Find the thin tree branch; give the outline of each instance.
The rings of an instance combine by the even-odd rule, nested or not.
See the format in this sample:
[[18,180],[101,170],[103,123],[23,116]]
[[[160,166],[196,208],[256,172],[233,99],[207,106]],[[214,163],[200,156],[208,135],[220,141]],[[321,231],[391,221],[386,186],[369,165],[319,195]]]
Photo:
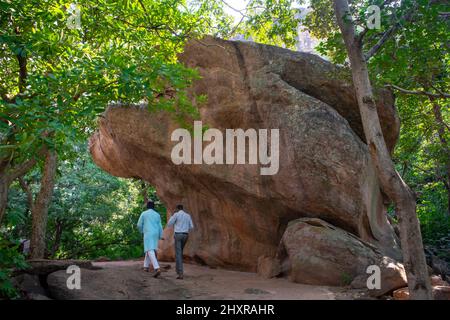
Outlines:
[[22,93],[24,92],[26,86],[27,70],[27,60],[25,56],[22,56],[22,53],[20,53],[16,55],[17,61],[18,59],[19,69],[19,81],[18,79],[19,92]]
[[[18,62],[19,68],[19,76],[18,81],[19,93],[21,93],[25,90],[26,84],[26,79],[28,75],[27,68],[27,60],[26,56],[24,52],[25,48],[22,48],[20,52],[16,54],[16,58]],[[18,27],[16,27],[15,30],[16,35],[20,35],[20,32]]]
[[397,24],[395,24],[385,32],[379,40],[364,56],[366,61],[367,61],[378,52],[378,51],[391,36],[398,28],[400,26]]
[[152,31],[152,30],[156,31],[159,30],[163,30],[165,26],[164,24],[152,25],[136,25],[129,22],[119,17],[115,17],[115,19],[122,22],[127,25],[137,29],[140,28],[145,29],[148,31]]
[[[370,29],[367,26],[357,37],[357,41],[360,43],[362,43],[364,37]],[[384,7],[385,7],[390,4],[396,0],[385,0],[379,7],[381,11]]]
[[366,61],[367,61],[377,53],[388,39],[401,27],[401,23],[403,19],[404,22],[409,22],[413,19],[413,14],[417,8],[417,3],[414,3],[413,7],[403,16],[385,32],[383,34],[376,44],[371,48],[368,51],[364,56]]
[[440,94],[443,96],[447,95],[441,90],[435,86],[432,85],[431,87],[435,90]]
[[[37,162],[38,157],[39,157],[43,155],[47,152],[47,146],[42,146],[40,150],[37,153],[37,154],[30,159],[18,165],[9,172],[7,174],[7,179],[11,182],[26,174],[27,172],[33,168],[33,167]],[[48,134],[49,133],[45,133],[42,135],[47,136]]]
[[421,90],[417,91],[405,89],[400,87],[396,85],[390,84],[388,84],[384,86],[387,87],[389,87],[399,91],[406,94],[415,95],[422,95],[435,98],[446,98],[446,99],[450,98],[450,94],[444,93],[434,93],[426,91]]
[[105,89],[114,84],[118,83],[120,81],[118,80],[114,80],[107,83],[99,88],[94,85],[87,86],[87,87],[78,91],[77,93],[72,96],[72,100],[75,102],[77,102],[81,96],[83,94],[87,92],[91,89],[93,88],[99,90],[101,87],[101,89]]
[[17,166],[13,171],[8,174],[8,180],[11,181],[12,181],[24,175],[36,164],[37,160],[34,156],[33,158],[26,161]]
[[32,192],[28,183],[24,180],[23,176],[20,176],[18,179],[19,183],[21,187],[25,193],[27,197],[27,201],[29,208],[30,212],[32,211],[32,207],[34,202],[34,198]]
[[9,98],[8,95],[7,90],[2,86],[0,86],[0,95],[1,99],[8,103],[14,103],[15,101],[15,97],[13,98]]
[[249,6],[252,1],[251,1],[247,4],[245,8],[240,10],[235,8],[226,2],[227,1],[221,0],[222,3],[229,8],[234,11],[238,13],[242,16],[244,17],[248,17],[249,16],[245,13],[243,13],[243,11],[245,12],[247,11]]
[[369,30],[369,28],[365,28],[361,33],[359,33],[356,40],[360,43],[362,43],[364,37],[367,33]]

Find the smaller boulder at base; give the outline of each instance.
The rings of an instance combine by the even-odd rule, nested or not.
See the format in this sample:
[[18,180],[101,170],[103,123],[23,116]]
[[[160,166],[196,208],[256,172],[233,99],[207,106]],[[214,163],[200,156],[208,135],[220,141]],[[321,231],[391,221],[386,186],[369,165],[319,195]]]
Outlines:
[[[379,296],[406,285],[406,276],[403,265],[388,257],[382,255],[380,251],[372,245],[363,241],[354,235],[317,218],[300,218],[290,222],[282,237],[278,256],[282,261],[282,265],[287,267],[283,271],[288,274],[291,281],[301,283],[314,285],[345,286],[349,285],[353,288],[370,289],[369,293],[374,296]],[[370,277],[375,274],[373,269],[379,270],[379,281],[371,281]],[[368,282],[375,284],[375,287],[368,288]]]
[[258,259],[257,272],[260,276],[267,279],[277,277],[281,272],[281,266],[280,261],[276,258],[265,256],[260,256]]
[[[433,299],[436,300],[450,300],[450,286],[446,285],[433,285],[432,289],[433,291]],[[396,300],[409,300],[410,294],[409,296],[409,291],[408,287],[404,287],[396,290],[393,293],[393,298]]]

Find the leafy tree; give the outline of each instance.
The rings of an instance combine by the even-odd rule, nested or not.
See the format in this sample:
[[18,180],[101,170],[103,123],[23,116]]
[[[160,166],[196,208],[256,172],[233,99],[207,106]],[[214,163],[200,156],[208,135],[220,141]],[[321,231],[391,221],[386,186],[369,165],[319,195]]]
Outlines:
[[295,46],[297,34],[298,21],[296,17],[299,12],[295,0],[249,0],[244,9],[239,9],[232,6],[225,0],[215,0],[216,5],[234,11],[239,17],[239,21],[236,23],[231,22],[230,26],[225,30],[229,31],[223,35],[226,39],[239,34],[256,42],[280,46],[293,49]]
[[[136,227],[137,220],[144,209],[144,198],[141,188],[141,181],[135,181],[113,177],[98,168],[92,160],[86,146],[77,146],[78,158],[60,163],[60,168],[53,198],[49,209],[48,224],[45,239],[46,247],[45,256],[49,258],[83,258],[94,259],[102,256],[113,259],[120,258],[133,258],[141,256],[142,250],[142,238]],[[13,183],[11,189],[7,216],[6,221],[7,233],[13,238],[29,238],[31,230],[29,204],[29,200],[39,189],[40,174],[39,170],[35,169],[24,177],[22,181]],[[162,220],[165,221],[165,209],[157,197],[153,188],[146,185],[146,196],[156,202],[156,209],[162,216]]]
[[[448,146],[448,113],[440,107],[450,95],[444,91],[448,86],[448,25],[441,13],[446,11],[445,2],[424,0],[388,1],[360,1],[352,2],[350,8],[352,14],[334,18],[333,8],[327,6],[329,1],[311,0],[313,10],[306,20],[307,27],[316,36],[324,40],[319,48],[322,53],[327,55],[335,62],[347,64],[349,56],[353,73],[356,65],[367,66],[370,76],[370,82],[391,88],[399,94],[397,104],[403,124],[399,144],[394,155],[397,167],[409,183],[417,188],[419,168],[415,167],[419,163],[429,166],[432,161],[438,172],[444,172],[433,178],[442,181],[447,187],[450,175],[448,168],[450,157]],[[371,29],[367,27],[367,7],[374,4],[381,9],[381,29]],[[438,207],[440,203],[432,203],[419,197],[430,196],[429,192],[419,193],[417,212],[422,221],[426,221],[423,212]],[[360,64],[354,56],[365,52]],[[335,1],[342,8],[346,8],[343,1]],[[348,24],[353,24],[354,36],[350,36],[351,30]],[[407,251],[408,245],[402,240],[402,248]],[[397,206],[395,213],[400,216],[401,210]],[[409,246],[414,249],[418,247],[415,242]],[[358,87],[364,86],[361,82],[355,81]],[[421,260],[416,255],[412,255],[416,261]],[[347,35],[342,29],[347,26]],[[421,181],[418,188],[425,186]],[[406,266],[410,265],[407,257]],[[413,272],[419,277],[420,272]],[[391,200],[397,200],[390,195]],[[424,278],[426,272],[422,269]],[[400,221],[405,221],[405,216]]]
[[[378,4],[381,9],[381,30],[366,28],[368,2],[357,2],[360,36],[364,38],[363,44],[372,82],[378,85],[392,88],[398,95],[396,103],[402,120],[402,135],[394,159],[401,166],[406,165],[405,158],[412,156],[414,152],[432,144],[433,148],[429,147],[427,151],[434,150],[429,156],[434,159],[437,173],[436,179],[441,181],[449,193],[450,179],[449,117],[448,108],[443,107],[450,96],[444,91],[449,88],[448,22],[443,14],[448,6],[442,1],[394,1],[371,1],[370,4]],[[318,49],[321,53],[331,58],[335,63],[346,63],[346,54],[343,41],[333,15],[333,11],[326,0],[311,0],[312,10],[306,19],[305,24],[314,35],[324,40]],[[448,204],[450,193],[447,197]],[[405,142],[409,146],[403,146]],[[450,208],[447,204],[447,212]]]
[[[367,142],[369,149],[382,189],[394,203],[399,220],[401,241],[404,261],[408,279],[408,286],[412,298],[419,299],[431,299],[432,295],[419,226],[416,216],[416,202],[414,194],[395,169],[382,134],[367,66],[367,61],[383,42],[384,34],[373,48],[364,55],[363,45],[366,27],[361,33],[357,34],[357,23],[350,8],[347,0],[334,0],[334,9],[338,25],[341,31],[350,63],[357,98]],[[408,12],[405,19],[409,19],[412,13]]]
[[[167,110],[180,119],[186,114],[195,114],[196,110],[186,95],[185,88],[199,75],[177,63],[176,56],[187,39],[209,34],[227,38],[242,34],[256,41],[290,48],[294,46],[297,24],[297,5],[305,1],[283,0],[250,0],[242,11],[234,8],[225,0],[141,0],[120,2],[83,0],[78,2],[81,9],[80,26],[74,29],[66,24],[71,14],[65,1],[8,1],[0,2],[0,140],[0,223],[4,214],[9,190],[10,202],[5,229],[17,236],[33,233],[33,256],[42,256],[44,252],[56,257],[129,257],[139,255],[138,237],[133,222],[141,211],[144,200],[154,196],[154,190],[144,183],[116,179],[99,172],[89,160],[76,158],[80,150],[72,147],[92,133],[94,120],[110,102],[146,103],[150,110]],[[310,0],[312,11],[304,22],[313,35],[323,40],[318,50],[333,61],[351,66],[367,140],[384,191],[395,204],[395,213],[399,219],[410,287],[413,297],[430,297],[416,212],[422,222],[422,234],[432,242],[450,230],[450,220],[442,214],[450,210],[450,166],[448,92],[448,28],[446,3],[438,0],[392,0],[355,1],[335,0],[334,7],[327,0]],[[403,125],[398,146],[391,158],[382,138],[377,113],[370,107],[373,103],[372,84],[389,87],[398,94],[397,104]],[[367,29],[367,7],[376,3],[381,9],[381,29]],[[233,10],[241,17],[236,23],[223,12],[225,8]],[[402,177],[418,192],[418,200],[403,181]],[[49,229],[45,229],[49,209]],[[30,227],[30,214],[34,220]]]
[[[318,49],[328,56],[335,62],[350,65],[361,112],[365,133],[383,190],[395,204],[395,212],[399,218],[405,261],[408,271],[410,290],[415,297],[430,297],[430,292],[422,246],[421,235],[416,216],[416,205],[415,194],[405,183],[395,169],[396,165],[392,160],[382,137],[377,112],[372,106],[374,100],[371,83],[392,88],[401,94],[419,96],[420,105],[427,108],[427,117],[421,117],[423,123],[433,117],[431,139],[422,139],[419,145],[425,147],[436,164],[437,171],[445,173],[439,175],[445,186],[449,185],[450,172],[449,168],[450,156],[448,142],[448,110],[443,110],[442,105],[450,95],[444,91],[448,88],[448,28],[445,3],[438,1],[419,0],[391,1],[387,0],[367,1],[352,1],[350,7],[346,1],[334,1],[334,8],[327,0],[311,0],[312,11],[304,22],[312,34],[325,40]],[[367,12],[368,6],[377,4],[381,10],[381,29],[370,29],[367,24],[368,17]],[[262,11],[267,20],[273,8],[265,2]],[[292,3],[278,2],[288,10],[292,7]],[[247,17],[251,29],[252,19]],[[407,108],[411,109],[416,106],[410,104]],[[287,17],[287,21],[292,20],[292,15]],[[409,127],[411,132],[415,127]],[[421,202],[418,209],[422,208]]]
[[176,117],[186,113],[192,114],[195,110],[184,91],[197,73],[176,62],[176,55],[181,49],[188,35],[192,37],[207,30],[208,15],[203,7],[193,11],[181,1],[155,0],[123,1],[119,2],[85,0],[77,2],[81,9],[80,28],[69,28],[67,23],[69,18],[68,5],[65,1],[28,1],[4,1],[0,3],[0,122],[1,127],[0,170],[0,222],[5,211],[9,186],[38,163],[43,170],[41,188],[31,208],[35,222],[32,239],[32,256],[38,257],[43,255],[44,244],[42,240],[48,208],[53,191],[58,155],[60,160],[68,159],[72,153],[71,145],[91,132],[94,120],[110,102],[145,103],[152,109],[161,109],[173,112]]
[[24,257],[18,250],[20,243],[16,240],[12,240],[8,238],[1,237],[0,240],[0,298],[15,298],[19,297],[19,293],[12,283],[11,279],[11,275],[14,270],[26,269],[28,266],[26,262]]

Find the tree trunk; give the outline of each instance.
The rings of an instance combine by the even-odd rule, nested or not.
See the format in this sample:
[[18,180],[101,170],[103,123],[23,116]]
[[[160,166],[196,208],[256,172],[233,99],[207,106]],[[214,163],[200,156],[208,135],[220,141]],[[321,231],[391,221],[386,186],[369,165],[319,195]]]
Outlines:
[[446,130],[446,125],[443,119],[442,114],[441,107],[434,97],[429,97],[433,107],[433,112],[437,126],[439,139],[443,148],[444,152],[446,156],[446,161],[445,165],[446,169],[446,176],[444,184],[447,190],[448,202],[448,206],[447,213],[450,217],[450,148],[445,134]]
[[46,236],[47,216],[49,207],[53,193],[57,166],[57,157],[56,152],[52,150],[48,150],[46,154],[40,189],[32,208],[32,224],[31,247],[31,258],[34,259],[44,258],[46,245],[45,234]]
[[[0,226],[2,222],[6,212],[9,188],[12,182],[16,179],[22,176],[32,169],[37,161],[35,157],[24,162],[19,165],[12,167],[11,161],[3,159],[0,160],[1,165],[0,166]],[[41,153],[41,151],[38,152]]]
[[27,198],[27,208],[28,206],[26,213],[31,213],[32,208],[34,200],[33,194],[30,188],[30,186],[25,180],[23,176],[18,178],[20,186],[25,193]]
[[334,8],[339,27],[342,33],[350,62],[353,81],[360,111],[363,126],[370,154],[376,169],[377,175],[384,193],[394,202],[397,215],[399,219],[401,245],[403,254],[403,261],[407,275],[409,291],[412,299],[432,299],[432,291],[425,258],[419,223],[416,214],[416,201],[414,193],[405,183],[396,171],[383,137],[367,67],[361,44],[355,33],[355,26],[352,20],[347,0],[334,0]]
[[58,219],[57,218],[56,224],[56,228],[54,242],[50,253],[49,256],[53,258],[58,250],[61,242],[62,233],[64,224],[62,223],[64,222]]
[[141,184],[141,190],[143,198],[144,203],[144,207],[146,207],[148,200],[149,202],[148,193],[148,184],[144,181],[142,181]]
[[6,212],[8,196],[9,184],[7,179],[5,178],[0,178],[0,227],[4,216]]

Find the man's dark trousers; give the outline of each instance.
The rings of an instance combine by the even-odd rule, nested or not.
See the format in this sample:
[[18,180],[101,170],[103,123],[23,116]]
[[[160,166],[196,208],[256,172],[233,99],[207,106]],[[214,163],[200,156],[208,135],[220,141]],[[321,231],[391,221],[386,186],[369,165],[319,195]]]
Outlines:
[[178,275],[183,275],[183,250],[188,238],[188,233],[175,233],[174,237],[175,239],[175,245],[176,271]]

